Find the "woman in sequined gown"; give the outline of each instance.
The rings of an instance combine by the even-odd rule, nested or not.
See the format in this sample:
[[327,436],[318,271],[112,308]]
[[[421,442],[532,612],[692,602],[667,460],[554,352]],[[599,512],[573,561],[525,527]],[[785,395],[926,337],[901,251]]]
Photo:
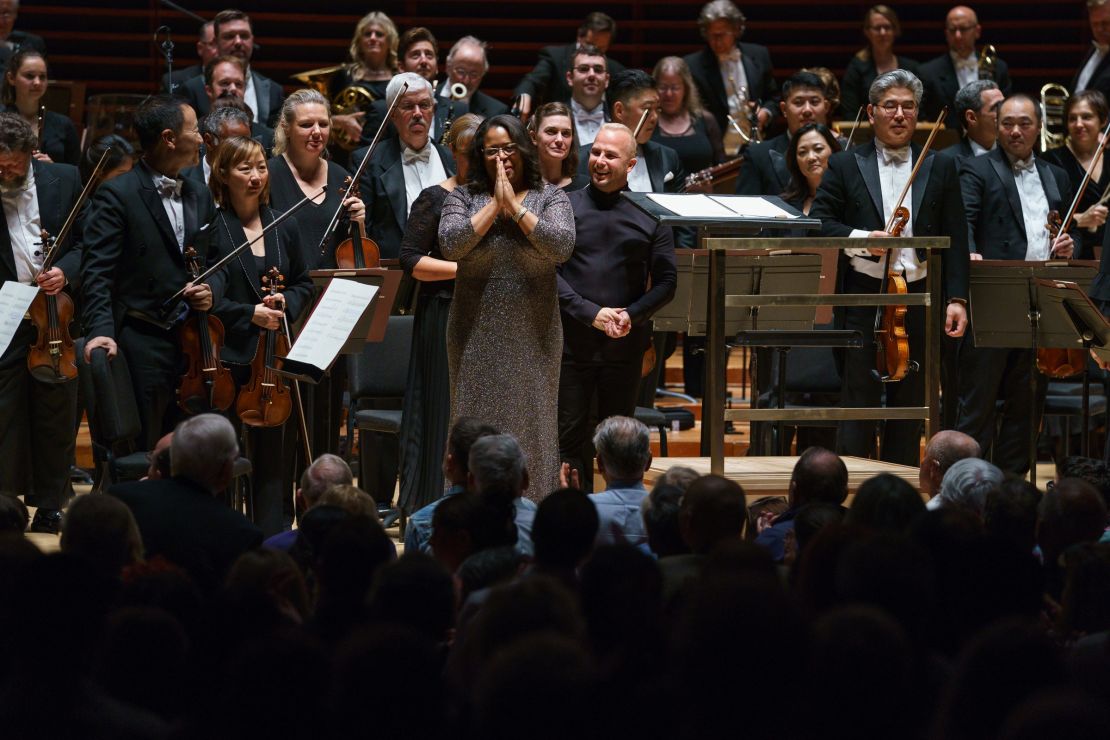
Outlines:
[[542,181],[535,148],[519,120],[506,114],[485,121],[476,132],[470,155],[471,166],[468,186],[456,188],[445,201],[438,235],[443,256],[458,263],[454,297],[448,322],[447,337],[453,420],[463,416],[474,416],[516,436],[527,455],[530,485],[526,496],[537,501],[558,487],[560,462],[558,450],[557,405],[562,338],[555,270],[573,251],[575,235],[573,214],[565,192]]

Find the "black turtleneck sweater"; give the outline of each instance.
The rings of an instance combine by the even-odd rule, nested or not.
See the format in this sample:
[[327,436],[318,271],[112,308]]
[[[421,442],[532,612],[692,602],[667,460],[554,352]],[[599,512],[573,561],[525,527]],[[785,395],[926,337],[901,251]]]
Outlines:
[[[673,298],[677,281],[672,229],[657,222],[617,192],[604,194],[591,184],[584,189],[568,193],[577,224],[575,249],[569,260],[558,267],[558,287],[564,334],[564,355],[579,361],[639,361],[650,337],[649,318]],[[601,307],[626,308],[634,326],[627,337],[613,340],[591,325]]]

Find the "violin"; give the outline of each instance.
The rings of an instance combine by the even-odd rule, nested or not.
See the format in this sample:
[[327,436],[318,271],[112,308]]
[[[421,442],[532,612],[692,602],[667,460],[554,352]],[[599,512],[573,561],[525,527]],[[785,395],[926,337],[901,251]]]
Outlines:
[[[74,342],[68,329],[74,317],[74,304],[72,299],[65,291],[50,295],[40,290],[32,302],[29,311],[31,320],[37,331],[37,338],[28,350],[27,361],[28,370],[35,379],[43,382],[60,383],[71,381],[77,377]],[[41,272],[45,273],[53,267],[57,241],[42,229],[42,244],[45,254]]]
[[[352,220],[350,224],[349,236],[336,247],[336,263],[339,268],[348,269],[375,268],[380,267],[380,249],[375,241],[366,236],[364,226]],[[344,184],[344,188],[349,197],[360,197],[357,184],[349,175]]]
[[[179,341],[187,363],[186,373],[181,376],[177,394],[179,407],[189,415],[209,411],[226,411],[235,399],[235,386],[230,372],[221,362],[219,356],[220,348],[224,341],[225,331],[221,320],[205,311],[193,309],[179,331]],[[192,279],[196,281],[202,272],[198,254],[194,247],[190,246],[183,251],[186,265]]]
[[[258,345],[251,367],[250,381],[240,390],[236,403],[236,411],[243,424],[254,427],[276,427],[285,423],[292,411],[292,401],[290,391],[282,377],[273,368],[276,355],[288,355],[289,343],[280,329],[262,329],[259,334]],[[272,267],[262,278],[261,292],[272,295],[284,289],[284,277],[276,267]]]
[[[1071,349],[1057,348],[1038,348],[1035,361],[1037,370],[1047,377],[1054,379],[1061,379],[1071,377],[1082,373],[1085,366],[1087,354],[1082,348]],[[1064,220],[1056,209],[1049,212],[1046,227],[1052,243],[1056,241],[1064,224]]]

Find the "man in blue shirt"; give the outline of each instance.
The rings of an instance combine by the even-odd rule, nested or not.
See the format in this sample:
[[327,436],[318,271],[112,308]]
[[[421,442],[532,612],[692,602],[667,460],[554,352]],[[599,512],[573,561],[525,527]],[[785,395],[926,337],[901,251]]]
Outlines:
[[606,491],[589,496],[598,510],[599,524],[596,545],[627,543],[649,552],[646,531],[641,513],[641,503],[648,493],[643,483],[643,477],[652,460],[649,430],[644,424],[630,417],[611,416],[600,423],[596,428],[593,441],[597,454],[598,469],[606,483]]

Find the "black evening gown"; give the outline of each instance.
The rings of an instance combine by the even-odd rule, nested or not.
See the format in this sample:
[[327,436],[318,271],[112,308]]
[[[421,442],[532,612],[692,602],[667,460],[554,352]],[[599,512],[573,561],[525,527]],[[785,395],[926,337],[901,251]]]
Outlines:
[[[1058,165],[1067,172],[1073,192],[1077,190],[1085,175],[1085,170],[1070,149],[1065,145],[1048,151],[1043,155],[1046,160]],[[1078,204],[1076,212],[1079,213],[1087,210],[1096,204],[1110,184],[1110,153],[1103,153],[1101,177],[1097,181],[1092,178]],[[1074,254],[1074,259],[1094,260],[1094,247],[1101,247],[1104,239],[1105,223],[1093,232],[1085,228],[1076,229],[1079,236]]]
[[[414,319],[413,337],[400,434],[400,488],[398,506],[407,513],[411,513],[440,498],[445,490],[442,463],[450,425],[450,390],[446,338],[447,326],[454,286],[454,280],[420,282]],[[400,262],[409,276],[422,256],[444,260],[437,243],[440,217],[448,191],[439,184],[422,191],[413,204],[401,246]]]

